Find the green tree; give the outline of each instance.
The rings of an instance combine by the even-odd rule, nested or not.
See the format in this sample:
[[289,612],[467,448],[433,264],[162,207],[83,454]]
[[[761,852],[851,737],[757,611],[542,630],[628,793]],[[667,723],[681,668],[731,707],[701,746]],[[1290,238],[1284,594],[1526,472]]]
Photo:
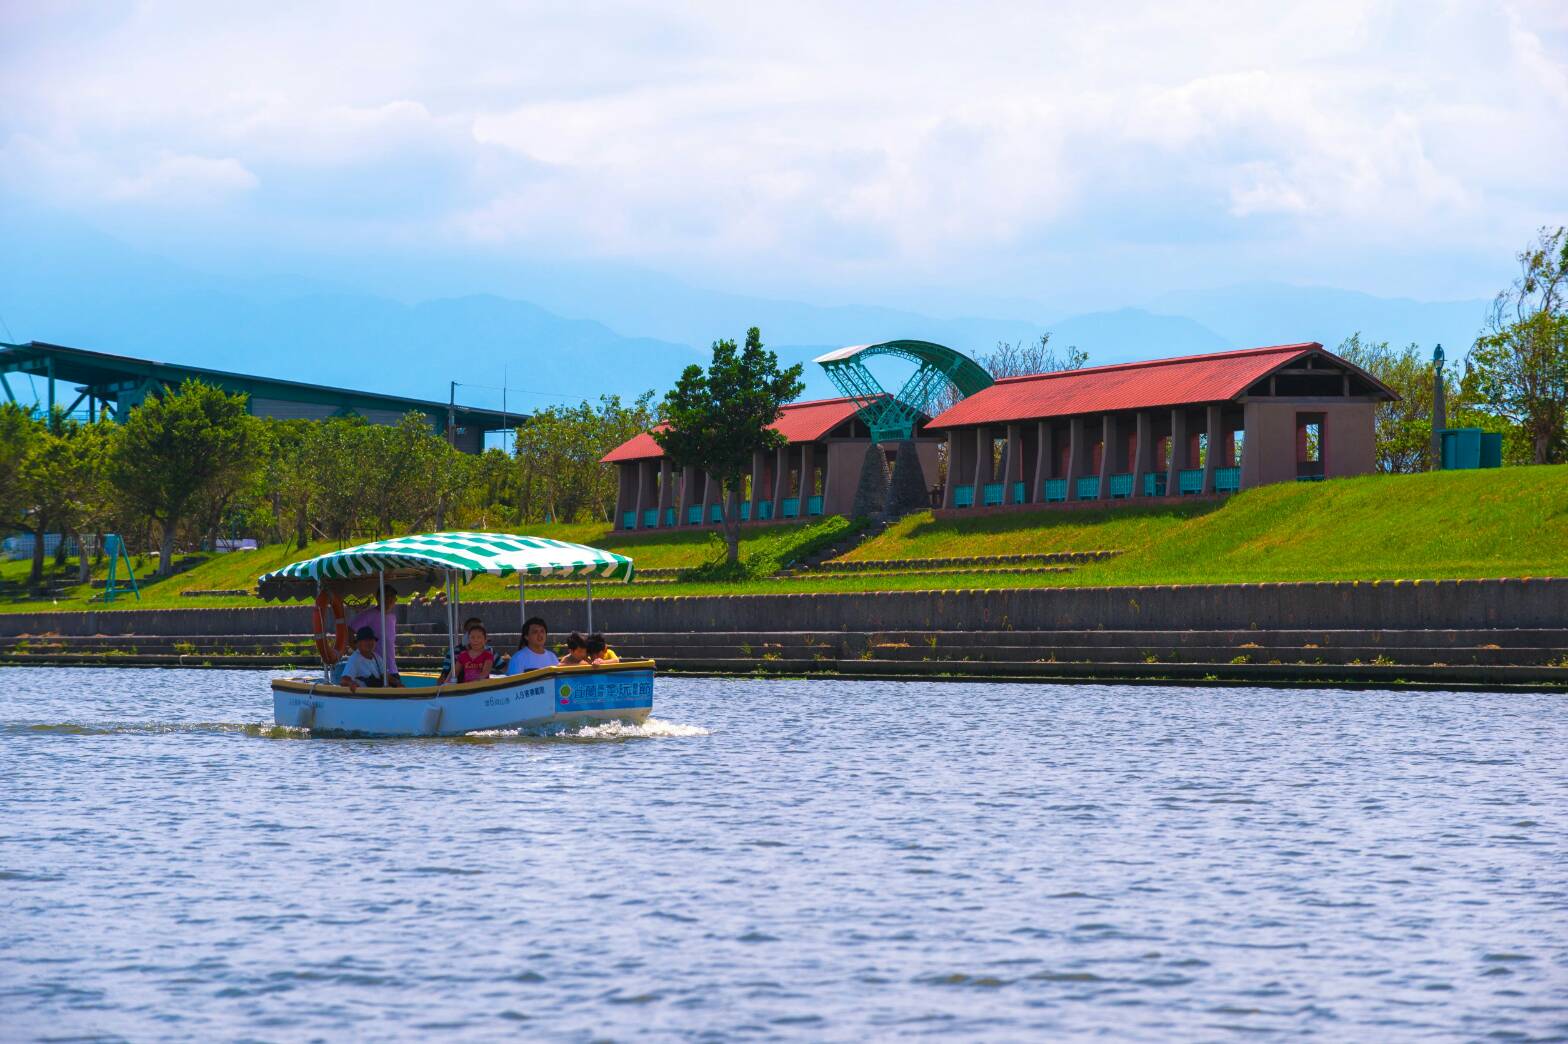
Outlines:
[[190,378],[179,387],[148,398],[128,415],[109,466],[112,480],[131,503],[161,528],[162,538],[158,575],[167,576],[172,570],[176,531],[201,496],[234,479],[235,473],[257,466],[256,422],[246,413],[246,399]]
[[1484,332],[1476,340],[1467,361],[1467,384],[1497,413],[1520,425],[1530,443],[1534,463],[1541,464],[1568,460],[1568,313],[1568,228],[1560,227],[1553,231],[1542,227],[1534,244],[1517,256],[1522,271],[1511,287],[1497,295]]
[[1398,401],[1379,403],[1375,417],[1375,452],[1379,470],[1392,473],[1414,473],[1428,470],[1434,396],[1434,364],[1419,346],[1413,343],[1401,349],[1393,349],[1387,341],[1364,340],[1358,331],[1344,340],[1336,350],[1336,354],[1371,374],[1399,394]]
[[311,493],[309,513],[321,534],[343,544],[355,530],[361,515],[361,463],[371,450],[371,427],[360,417],[341,417],[311,424],[301,449],[302,465],[309,477],[304,479]]
[[650,391],[627,405],[617,396],[601,396],[598,405],[585,401],[573,406],[554,406],[536,412],[517,432],[518,483],[517,494],[521,519],[573,521],[608,519],[614,510],[618,482],[614,470],[600,461],[613,448],[651,427],[655,419]]
[[0,403],[0,533],[32,529],[32,484],[29,478],[27,465],[45,429],[32,412],[12,402]]
[[803,391],[800,363],[780,370],[776,354],[763,348],[758,327],[749,328],[743,349],[730,339],[713,343],[711,363],[706,371],[696,365],[688,366],[664,400],[662,411],[667,427],[655,430],[652,434],[676,468],[693,467],[706,472],[719,483],[727,506],[724,523],[728,562],[732,568],[739,562],[740,500],[743,482],[756,453],[770,451],[786,443],[785,436],[769,427],[778,419],[781,409]]

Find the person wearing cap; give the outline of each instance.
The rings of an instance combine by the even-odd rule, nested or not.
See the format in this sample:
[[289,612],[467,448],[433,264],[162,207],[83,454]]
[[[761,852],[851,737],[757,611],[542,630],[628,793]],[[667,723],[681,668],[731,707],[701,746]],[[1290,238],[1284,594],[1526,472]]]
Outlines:
[[349,620],[348,627],[356,634],[368,626],[380,644],[386,667],[386,684],[393,686],[402,686],[395,657],[397,633],[397,621],[396,610],[398,591],[390,585],[385,588],[385,606],[372,605]]
[[386,683],[382,673],[382,667],[376,655],[377,637],[375,632],[370,626],[361,626],[355,633],[355,649],[343,663],[340,683],[353,691],[362,686],[384,687]]

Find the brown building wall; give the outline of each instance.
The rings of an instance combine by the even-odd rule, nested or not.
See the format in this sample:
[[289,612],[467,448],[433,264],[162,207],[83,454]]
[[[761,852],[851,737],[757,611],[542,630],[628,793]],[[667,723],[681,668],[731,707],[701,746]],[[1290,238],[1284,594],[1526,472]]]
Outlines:
[[1254,399],[1245,402],[1245,438],[1243,450],[1242,487],[1247,488],[1276,482],[1295,481],[1297,477],[1297,419],[1299,414],[1319,414],[1323,416],[1323,461],[1325,478],[1336,478],[1371,473],[1376,467],[1374,424],[1376,406],[1375,402],[1313,399]]

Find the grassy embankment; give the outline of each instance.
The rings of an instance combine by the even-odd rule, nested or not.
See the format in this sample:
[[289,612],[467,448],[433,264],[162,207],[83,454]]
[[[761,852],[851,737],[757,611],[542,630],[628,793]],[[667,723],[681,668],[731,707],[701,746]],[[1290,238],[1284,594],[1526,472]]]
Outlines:
[[[1408,476],[1374,476],[1309,484],[1282,484],[1245,492],[1220,503],[996,515],[938,523],[928,513],[912,516],[850,553],[855,560],[899,560],[1087,550],[1118,550],[1121,556],[1063,573],[947,573],[714,581],[596,587],[596,598],[649,595],[1331,580],[1434,579],[1568,575],[1568,465]],[[300,552],[276,545],[254,552],[216,556],[189,572],[150,587],[142,601],[116,602],[116,608],[190,607],[257,604],[253,598],[180,598],[185,589],[250,589],[259,573],[335,548],[322,542]],[[534,527],[531,532],[618,550],[634,557],[640,569],[694,568],[723,554],[717,535],[699,532],[611,536],[604,524]],[[798,549],[828,536],[842,519],[746,531],[742,552],[760,565],[783,564]],[[465,599],[512,598],[503,580],[481,577],[465,592]],[[86,609],[88,590],[76,587],[60,597],[60,609]],[[28,563],[0,564],[0,579],[24,579]],[[0,611],[39,609],[39,601],[0,601]]]

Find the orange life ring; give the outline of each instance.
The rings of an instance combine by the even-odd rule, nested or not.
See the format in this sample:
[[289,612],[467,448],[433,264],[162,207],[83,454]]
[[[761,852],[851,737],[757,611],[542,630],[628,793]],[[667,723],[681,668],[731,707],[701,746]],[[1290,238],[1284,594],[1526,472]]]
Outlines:
[[322,662],[325,666],[332,666],[342,657],[349,644],[349,630],[342,595],[323,590],[316,597],[313,621],[315,643]]

